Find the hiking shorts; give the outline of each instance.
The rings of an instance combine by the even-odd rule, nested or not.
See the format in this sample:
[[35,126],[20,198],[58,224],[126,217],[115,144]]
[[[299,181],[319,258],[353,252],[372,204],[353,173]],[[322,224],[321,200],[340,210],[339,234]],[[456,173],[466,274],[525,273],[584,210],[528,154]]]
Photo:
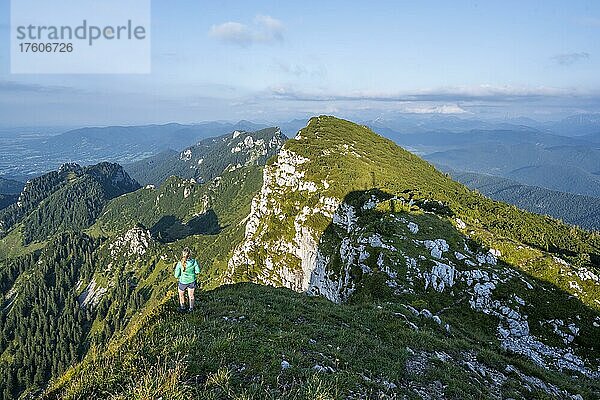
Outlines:
[[195,281],[187,284],[184,284],[180,282],[178,283],[178,287],[180,291],[184,291],[187,289],[195,289],[196,287],[196,283]]

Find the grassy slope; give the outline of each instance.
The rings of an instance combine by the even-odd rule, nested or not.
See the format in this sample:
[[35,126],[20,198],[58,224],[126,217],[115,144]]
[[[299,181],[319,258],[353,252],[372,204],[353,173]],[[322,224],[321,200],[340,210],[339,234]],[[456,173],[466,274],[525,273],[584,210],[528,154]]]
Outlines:
[[[141,399],[154,398],[172,399],[197,398],[216,399],[227,398],[310,399],[361,398],[358,393],[374,398],[404,394],[419,399],[419,392],[450,398],[473,399],[486,397],[547,398],[533,384],[526,388],[516,372],[504,372],[504,366],[510,364],[529,377],[540,377],[548,383],[558,384],[571,392],[590,396],[594,389],[583,382],[568,382],[564,377],[538,368],[519,358],[503,354],[491,345],[471,343],[456,336],[449,337],[433,322],[413,316],[401,304],[388,302],[357,305],[335,305],[321,298],[308,297],[291,291],[247,284],[240,284],[200,293],[198,311],[191,315],[176,314],[173,298],[167,299],[139,324],[134,324],[106,352],[91,354],[83,364],[74,368],[53,384],[45,397],[70,399],[88,397]],[[498,374],[505,376],[500,383],[493,383]],[[283,369],[281,362],[286,360],[291,368]],[[485,371],[484,376],[467,365]],[[328,371],[317,371],[319,365]]]

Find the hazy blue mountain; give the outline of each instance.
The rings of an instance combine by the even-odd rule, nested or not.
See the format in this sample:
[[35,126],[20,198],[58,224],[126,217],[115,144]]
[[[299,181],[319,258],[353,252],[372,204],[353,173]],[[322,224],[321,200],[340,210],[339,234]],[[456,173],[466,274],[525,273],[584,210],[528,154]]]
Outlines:
[[1,210],[13,204],[17,201],[18,197],[18,195],[14,194],[0,194],[0,210]]
[[169,149],[180,150],[195,143],[204,138],[217,136],[236,130],[246,130],[253,131],[267,127],[263,124],[257,124],[247,121],[240,121],[236,123],[215,121],[186,125],[173,123],[162,125],[93,127],[71,130],[61,134],[30,137],[6,138],[0,140],[0,171],[7,176],[27,180],[53,170],[66,162],[76,162],[83,165],[87,165],[105,161],[127,164],[159,153]]
[[2,178],[0,176],[0,194],[17,194],[21,192],[25,184],[21,182],[14,180]]
[[449,148],[460,148],[480,144],[491,144],[495,143],[508,144],[536,144],[544,147],[557,146],[586,146],[590,144],[582,138],[569,138],[540,131],[524,127],[516,130],[472,130],[461,132],[428,132],[417,134],[401,135],[397,135],[398,140],[403,144],[411,146],[435,146]]
[[249,131],[249,132],[256,131],[269,127],[269,125],[262,123],[257,123],[250,121],[245,120],[241,120],[236,123],[236,124],[232,126],[230,130]]
[[544,146],[540,144],[528,143],[502,143],[498,141],[493,143],[480,143],[472,145],[456,146],[449,150],[432,153],[425,156],[428,160],[438,163],[445,164],[460,170],[488,172],[496,171],[509,172],[521,168],[530,166],[561,165],[576,167],[592,173],[600,170],[600,149],[591,148],[587,146]]
[[532,125],[523,124],[521,120],[493,121],[487,121],[475,118],[458,117],[454,115],[436,114],[397,114],[399,115],[383,116],[363,123],[378,132],[382,129],[387,129],[397,134],[409,134],[435,132],[453,132],[457,133],[466,132],[473,130],[532,130],[536,127]]
[[600,143],[600,131],[596,133],[592,133],[581,136],[579,138],[586,141],[594,143]]
[[402,113],[398,114],[385,115],[364,123],[376,130],[380,128],[387,128],[401,134],[419,133],[432,131],[441,132],[463,132],[471,130],[512,130],[535,129],[560,135],[573,137],[600,133],[600,113],[580,114],[567,117],[558,121],[540,122],[531,118],[523,117],[489,120],[457,115],[437,114],[418,114]]
[[540,214],[544,214],[558,218],[568,223],[592,230],[600,230],[600,199],[595,197],[579,195],[551,190],[541,187],[525,185],[510,179],[482,174],[448,171],[453,178],[471,188],[476,190],[493,199],[513,204],[522,209]]
[[84,128],[70,131],[43,140],[38,143],[45,151],[65,153],[71,152],[84,156],[107,157],[117,157],[132,153],[140,154],[156,152],[171,148],[182,148],[189,144],[209,135],[221,134],[230,130],[233,125],[226,123],[210,122],[196,125],[169,124],[163,125],[131,126],[116,126],[96,128]]
[[[598,114],[573,116],[557,122],[543,123],[524,118],[487,122],[453,116],[400,116],[393,118],[381,118],[367,123],[377,132],[393,140],[405,148],[438,165],[446,165],[456,170],[500,176],[518,181],[522,184],[537,186],[559,191],[600,197],[600,189],[598,175],[600,171],[600,133],[594,127],[598,127]],[[573,135],[577,132],[577,136],[564,136],[557,133]]]
[[561,135],[570,136],[579,136],[591,134],[600,134],[600,113],[593,113],[591,114],[580,114],[567,117],[555,123],[550,124],[549,128],[554,132]]
[[532,166],[520,168],[507,174],[507,176],[521,182],[536,186],[540,186],[552,189],[578,194],[600,197],[600,176],[592,174],[580,168],[566,165],[543,165],[541,166]]

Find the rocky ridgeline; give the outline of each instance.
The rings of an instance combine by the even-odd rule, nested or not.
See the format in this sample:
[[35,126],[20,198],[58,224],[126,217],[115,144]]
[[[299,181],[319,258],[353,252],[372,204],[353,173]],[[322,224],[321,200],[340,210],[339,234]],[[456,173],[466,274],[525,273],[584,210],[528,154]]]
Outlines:
[[[304,180],[304,173],[300,167],[308,160],[290,151],[283,149],[278,154],[274,163],[265,167],[263,174],[263,185],[261,191],[253,200],[250,213],[246,221],[245,238],[243,242],[235,251],[228,264],[228,271],[225,280],[230,282],[237,269],[251,268],[257,265],[257,257],[263,257],[264,263],[257,270],[257,280],[263,283],[285,286],[297,291],[307,291],[311,285],[311,278],[317,264],[322,264],[322,260],[316,262],[319,255],[317,250],[318,234],[306,221],[317,214],[328,219],[332,218],[341,200],[331,197],[319,197],[317,204],[302,207],[294,206],[294,215],[287,210],[286,199],[288,194],[297,192],[314,193],[328,185],[327,182],[316,183]],[[266,241],[265,236],[268,232],[268,224],[288,223],[292,221],[287,233],[291,236],[287,239],[282,237]],[[300,270],[295,266],[300,263]]]
[[255,132],[237,131],[217,138],[207,139],[182,151],[179,155],[180,166],[176,167],[181,177],[193,176],[201,182],[207,181],[224,172],[230,172],[245,166],[264,164],[268,158],[277,153],[282,146],[286,138],[277,127]]
[[124,255],[134,255],[141,256],[145,254],[153,240],[150,231],[140,226],[136,226],[121,236],[116,238],[113,242],[108,245],[111,256],[114,260],[117,257]]
[[[480,247],[468,238],[466,222],[427,212],[417,216],[410,213],[376,212],[380,205],[392,201],[403,202],[402,198],[379,197],[374,194],[358,203],[350,204],[343,199],[327,195],[332,182],[311,180],[306,168],[310,160],[284,147],[273,163],[265,168],[263,188],[253,201],[251,211],[246,221],[245,237],[229,261],[225,281],[232,282],[236,271],[252,269],[258,282],[323,296],[335,302],[344,302],[359,289],[366,276],[383,273],[387,275],[386,284],[397,295],[418,295],[426,297],[433,291],[456,299],[467,298],[469,307],[475,311],[496,318],[497,338],[504,349],[527,357],[545,368],[576,371],[592,378],[600,378],[599,360],[586,358],[586,353],[572,343],[579,333],[581,324],[591,324],[596,321],[580,321],[576,315],[569,321],[550,318],[535,320],[529,312],[541,299],[535,294],[544,290],[526,274],[500,260],[502,255],[499,250]],[[582,279],[594,279],[594,275],[579,270],[571,276],[573,285],[579,285]],[[449,332],[453,328],[427,310],[414,310],[431,318]],[[499,287],[515,289],[510,297],[495,295]],[[548,337],[558,337],[564,346],[548,344]],[[533,324],[542,328],[543,335],[535,335],[529,327]],[[440,221],[435,228],[428,224],[432,219]],[[555,257],[555,263],[566,263]]]

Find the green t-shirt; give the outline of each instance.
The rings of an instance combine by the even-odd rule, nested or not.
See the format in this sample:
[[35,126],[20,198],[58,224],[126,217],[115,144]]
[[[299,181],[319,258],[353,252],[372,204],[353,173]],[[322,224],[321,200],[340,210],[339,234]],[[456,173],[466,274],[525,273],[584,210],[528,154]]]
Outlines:
[[196,281],[196,274],[200,273],[200,268],[197,261],[194,259],[187,259],[185,271],[183,270],[181,261],[178,262],[175,268],[174,275],[178,279],[180,283],[184,284],[188,284]]

